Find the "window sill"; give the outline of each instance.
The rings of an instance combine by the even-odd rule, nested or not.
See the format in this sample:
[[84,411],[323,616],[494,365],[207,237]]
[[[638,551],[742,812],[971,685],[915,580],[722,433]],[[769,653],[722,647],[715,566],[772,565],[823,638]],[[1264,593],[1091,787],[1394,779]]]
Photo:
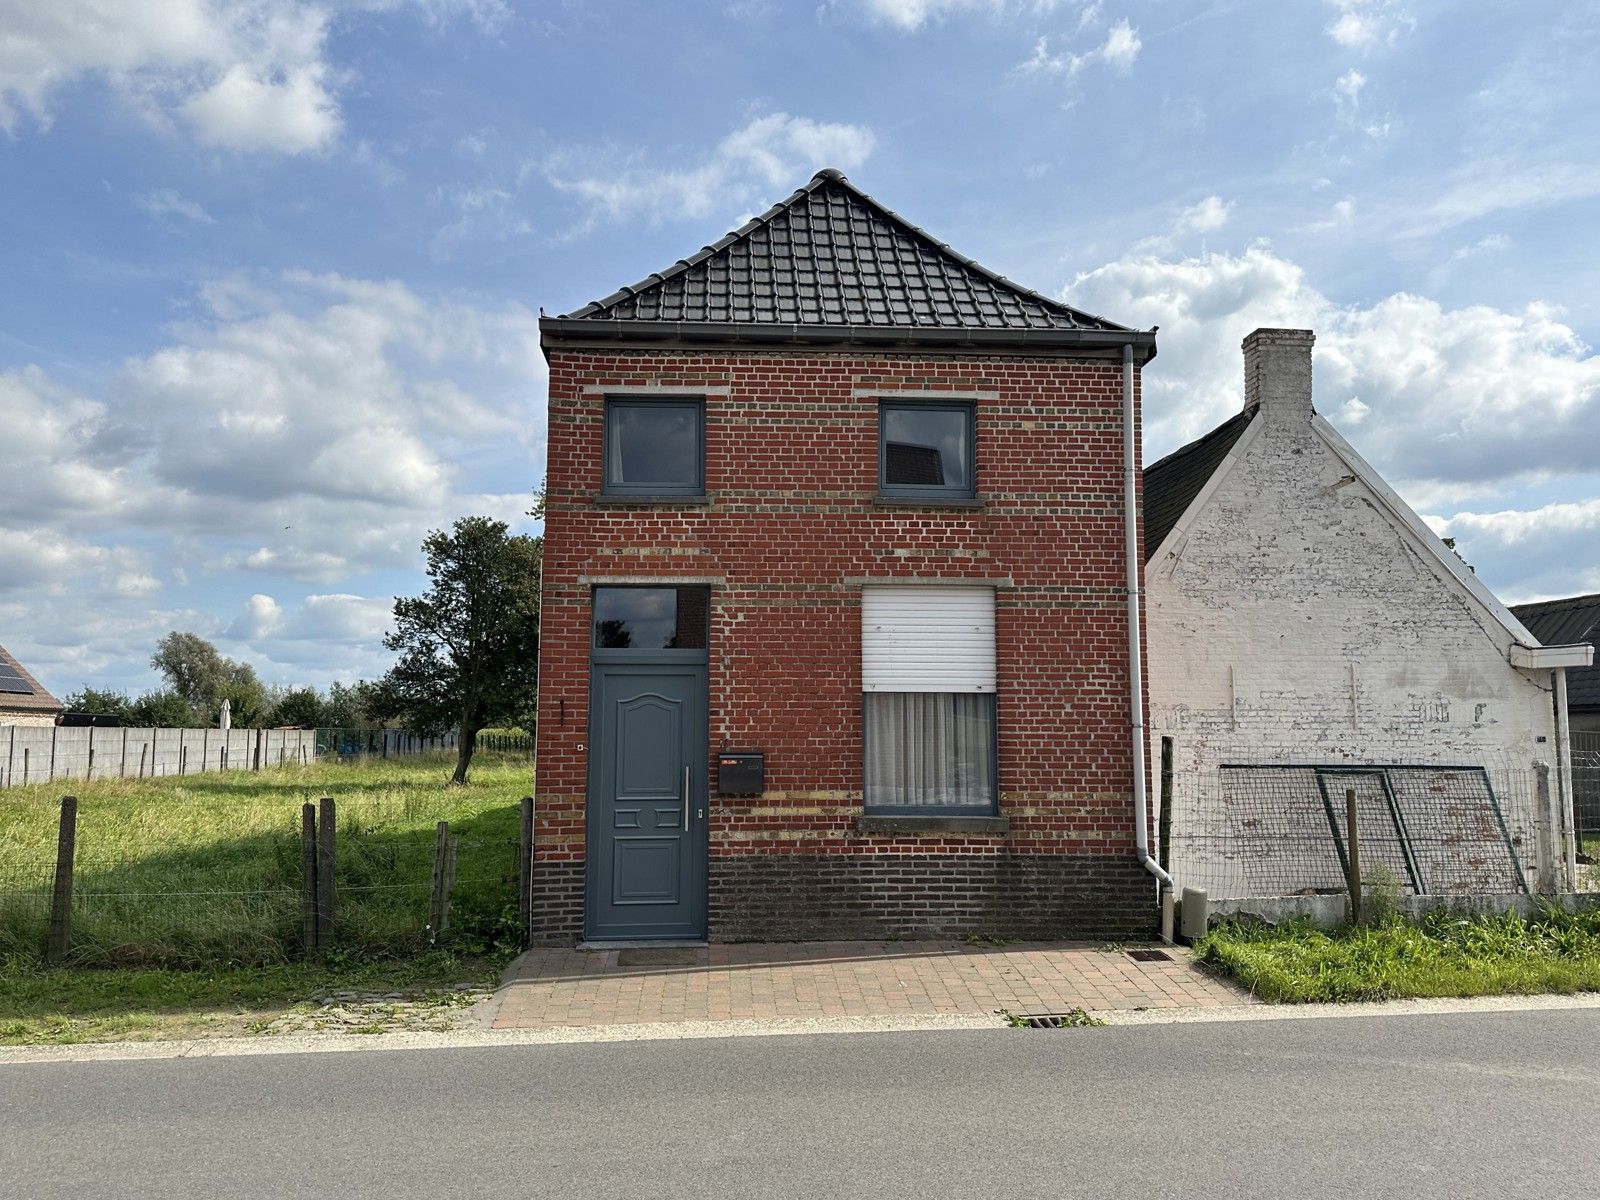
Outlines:
[[873,505],[879,507],[906,508],[943,508],[981,510],[986,507],[986,500],[981,497],[917,497],[878,493],[874,496]]
[[591,496],[591,503],[598,506],[639,507],[674,507],[707,506],[713,503],[712,497],[706,494],[694,495],[630,495],[598,493]]
[[928,814],[924,815],[863,814],[856,819],[857,832],[865,834],[894,834],[898,833],[927,834],[953,833],[1006,836],[1010,834],[1010,822],[1007,816],[956,815]]

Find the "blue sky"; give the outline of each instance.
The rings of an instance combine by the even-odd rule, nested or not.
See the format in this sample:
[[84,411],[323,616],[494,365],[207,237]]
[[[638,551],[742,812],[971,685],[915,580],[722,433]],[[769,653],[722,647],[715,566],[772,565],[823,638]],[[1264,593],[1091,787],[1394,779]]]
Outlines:
[[496,0],[67,0],[0,3],[0,494],[0,639],[55,689],[149,686],[149,650],[167,628],[194,629],[280,684],[375,676],[387,662],[378,642],[393,595],[416,591],[421,534],[466,512],[490,512],[520,524],[542,472],[544,376],[536,314],[566,311],[692,252],[830,165],[955,247],[1019,281],[1133,325],[1160,324],[1160,355],[1146,374],[1149,457],[1204,431],[1239,405],[1241,337],[1259,324],[1317,329],[1317,404],[1508,601],[1600,589],[1600,253],[1600,163],[1591,117],[1600,97],[1600,11],[1568,4],[1502,5],[1369,0],[1199,4],[1164,0],[871,0],[509,4]]

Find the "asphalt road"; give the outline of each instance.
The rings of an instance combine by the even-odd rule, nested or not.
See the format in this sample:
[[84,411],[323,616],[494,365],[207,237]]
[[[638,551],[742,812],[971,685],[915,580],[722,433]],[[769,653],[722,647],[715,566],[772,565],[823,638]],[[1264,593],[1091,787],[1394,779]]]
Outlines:
[[11,1197],[549,1197],[1245,1197],[1504,1197],[1597,1194],[1600,1176],[1600,1013],[1590,1010],[1059,1030],[863,1034],[0,1066],[0,1196]]

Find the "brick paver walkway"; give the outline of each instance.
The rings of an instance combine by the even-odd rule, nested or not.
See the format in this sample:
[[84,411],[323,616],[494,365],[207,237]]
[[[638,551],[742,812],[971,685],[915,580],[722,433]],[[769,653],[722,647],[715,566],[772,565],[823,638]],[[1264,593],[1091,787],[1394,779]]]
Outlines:
[[1236,1005],[1254,1002],[1243,991],[1198,969],[1183,948],[1163,947],[1171,961],[1139,962],[1120,949],[1076,944],[971,945],[959,942],[829,943],[715,945],[695,948],[615,950],[536,949],[520,958],[507,984],[494,1023],[501,1028],[821,1017],[866,1017],[923,1014],[1059,1013],[1075,1007],[1094,1010]]

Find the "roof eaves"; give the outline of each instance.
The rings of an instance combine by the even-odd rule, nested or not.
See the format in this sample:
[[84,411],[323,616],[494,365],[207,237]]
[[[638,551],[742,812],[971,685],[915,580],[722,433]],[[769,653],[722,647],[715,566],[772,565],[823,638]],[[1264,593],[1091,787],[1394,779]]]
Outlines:
[[648,342],[652,343],[877,346],[913,346],[982,352],[986,350],[1075,350],[1095,356],[1117,352],[1125,345],[1134,345],[1138,362],[1148,363],[1156,354],[1155,332],[1147,331],[1047,327],[997,328],[906,325],[834,325],[789,323],[665,321],[586,317],[546,317],[539,319],[543,346],[605,342]]

